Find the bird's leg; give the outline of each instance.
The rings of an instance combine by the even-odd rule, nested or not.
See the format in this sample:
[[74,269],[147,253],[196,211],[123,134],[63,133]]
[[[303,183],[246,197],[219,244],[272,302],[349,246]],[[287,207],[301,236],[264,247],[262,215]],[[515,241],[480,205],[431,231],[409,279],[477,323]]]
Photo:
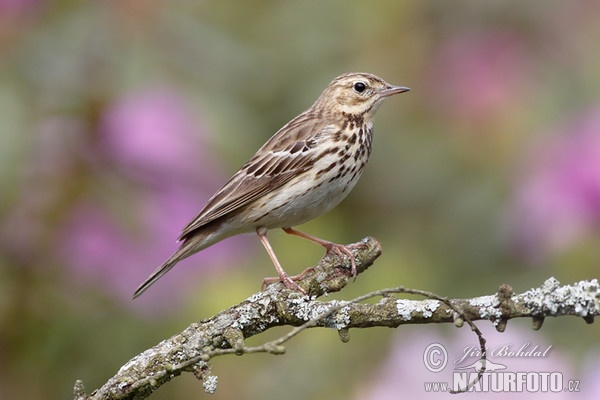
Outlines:
[[325,248],[326,252],[325,256],[333,252],[339,257],[342,262],[345,254],[350,258],[351,266],[351,270],[352,276],[356,278],[357,272],[354,255],[352,254],[350,250],[357,247],[361,246],[360,244],[344,245],[338,244],[324,240],[300,231],[294,229],[290,227],[281,228],[287,233],[293,235],[299,236],[319,244]]
[[282,282],[288,289],[296,290],[299,291],[305,295],[307,294],[305,290],[298,285],[294,280],[298,280],[301,279],[304,273],[296,276],[291,277],[284,271],[275,254],[268,240],[267,235],[267,229],[263,227],[258,227],[256,232],[261,242],[265,248],[271,259],[278,273],[279,278],[272,278],[268,277],[263,280],[263,289],[266,284],[271,283],[278,281]]

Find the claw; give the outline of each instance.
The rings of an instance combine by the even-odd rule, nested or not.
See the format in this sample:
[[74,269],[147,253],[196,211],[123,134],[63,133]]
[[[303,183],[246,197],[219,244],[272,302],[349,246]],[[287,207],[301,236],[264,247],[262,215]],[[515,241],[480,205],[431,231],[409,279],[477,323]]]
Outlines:
[[321,245],[326,248],[326,253],[324,257],[328,255],[333,252],[338,256],[341,262],[345,261],[344,260],[344,254],[350,258],[351,266],[351,270],[352,276],[356,279],[357,274],[357,270],[354,256],[350,250],[356,248],[365,247],[365,244],[362,243],[346,245],[337,244],[332,242],[326,241],[316,237],[296,230],[292,228],[287,227],[282,229],[287,233],[294,235],[299,236],[312,241]]
[[290,276],[286,274],[278,277],[268,277],[264,278],[261,288],[261,291],[265,289],[266,285],[273,283],[281,282],[287,288],[291,290],[300,291],[303,295],[307,295],[307,292],[294,281],[300,280],[307,271],[305,271],[298,275],[294,276]]
[[342,263],[344,260],[344,255],[348,256],[350,260],[351,264],[351,270],[352,276],[356,279],[357,274],[357,270],[354,256],[348,247],[353,246],[351,245],[347,246],[333,243],[329,243],[329,245],[325,246],[327,250],[324,257],[328,256],[331,253],[335,253],[339,258]]

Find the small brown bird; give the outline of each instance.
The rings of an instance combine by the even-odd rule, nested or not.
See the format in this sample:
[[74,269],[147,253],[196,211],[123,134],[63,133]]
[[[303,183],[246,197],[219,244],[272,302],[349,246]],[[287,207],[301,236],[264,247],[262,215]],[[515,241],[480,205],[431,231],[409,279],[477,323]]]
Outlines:
[[411,90],[405,87],[391,85],[375,75],[364,73],[348,73],[335,78],[325,89],[311,107],[285,125],[260,148],[256,153],[208,202],[202,211],[186,226],[178,239],[182,243],[178,250],[167,260],[134,292],[133,299],[139,296],[178,262],[226,238],[237,234],[255,231],[277,269],[279,278],[265,278],[265,283],[279,280],[287,287],[304,292],[295,281],[301,275],[289,277],[282,268],[267,238],[267,230],[281,227],[286,233],[303,237],[324,246],[328,253],[333,252],[341,257],[347,253],[352,261],[352,273],[356,275],[354,259],[347,246],[337,244],[294,230],[292,226],[302,224],[331,210],[347,196],[360,177],[371,153],[373,118],[378,107],[386,97]]

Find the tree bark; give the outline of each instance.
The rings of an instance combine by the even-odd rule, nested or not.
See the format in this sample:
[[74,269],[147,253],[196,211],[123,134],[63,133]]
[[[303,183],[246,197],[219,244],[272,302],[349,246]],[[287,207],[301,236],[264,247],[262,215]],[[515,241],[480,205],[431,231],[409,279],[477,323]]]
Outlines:
[[[99,389],[87,395],[81,381],[75,382],[74,395],[75,400],[118,399],[144,399],[159,387],[185,371],[193,372],[202,381],[207,392],[216,390],[216,377],[212,374],[209,360],[217,355],[262,352],[281,354],[286,351],[282,344],[304,330],[313,327],[326,327],[338,330],[341,340],[348,341],[350,328],[367,328],[379,326],[396,327],[404,324],[453,323],[460,328],[466,321],[479,336],[483,354],[486,342],[471,321],[488,319],[502,332],[510,318],[532,317],[533,329],[539,329],[545,317],[571,315],[580,316],[590,324],[600,311],[600,288],[596,279],[563,286],[554,278],[547,279],[542,286],[515,295],[509,285],[502,284],[497,293],[469,299],[447,299],[428,292],[400,287],[380,290],[349,301],[317,301],[320,296],[341,290],[354,278],[350,272],[351,264],[349,257],[341,259],[336,255],[328,255],[306,272],[298,283],[309,295],[287,289],[281,283],[269,284],[265,290],[254,294],[240,304],[231,307],[210,318],[192,324],[180,333],[164,340],[131,359]],[[358,274],[363,273],[381,253],[381,247],[374,238],[367,238],[351,246]],[[244,339],[281,325],[297,327],[288,334],[276,340],[257,347],[246,347]],[[393,293],[410,293],[426,296],[427,300],[409,300],[396,298]],[[365,304],[360,301],[382,295],[379,303]]]

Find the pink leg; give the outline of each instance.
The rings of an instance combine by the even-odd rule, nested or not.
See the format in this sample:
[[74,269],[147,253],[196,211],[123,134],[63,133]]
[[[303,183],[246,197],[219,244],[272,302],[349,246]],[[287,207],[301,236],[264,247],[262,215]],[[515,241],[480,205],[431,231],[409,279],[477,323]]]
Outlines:
[[268,240],[267,235],[267,229],[263,227],[259,227],[256,231],[259,238],[261,242],[265,248],[271,259],[278,273],[279,278],[265,278],[263,282],[263,288],[265,284],[274,282],[279,280],[288,288],[293,290],[297,290],[306,295],[306,291],[299,286],[293,279],[299,280],[302,276],[302,274],[297,276],[291,277],[284,271],[275,254]]
[[356,277],[357,273],[355,261],[354,257],[350,250],[351,249],[358,246],[356,245],[343,245],[330,242],[302,232],[296,230],[290,227],[281,228],[287,233],[293,235],[299,236],[319,244],[327,249],[326,255],[333,252],[343,261],[344,254],[350,258],[351,266],[351,272],[354,277]]

